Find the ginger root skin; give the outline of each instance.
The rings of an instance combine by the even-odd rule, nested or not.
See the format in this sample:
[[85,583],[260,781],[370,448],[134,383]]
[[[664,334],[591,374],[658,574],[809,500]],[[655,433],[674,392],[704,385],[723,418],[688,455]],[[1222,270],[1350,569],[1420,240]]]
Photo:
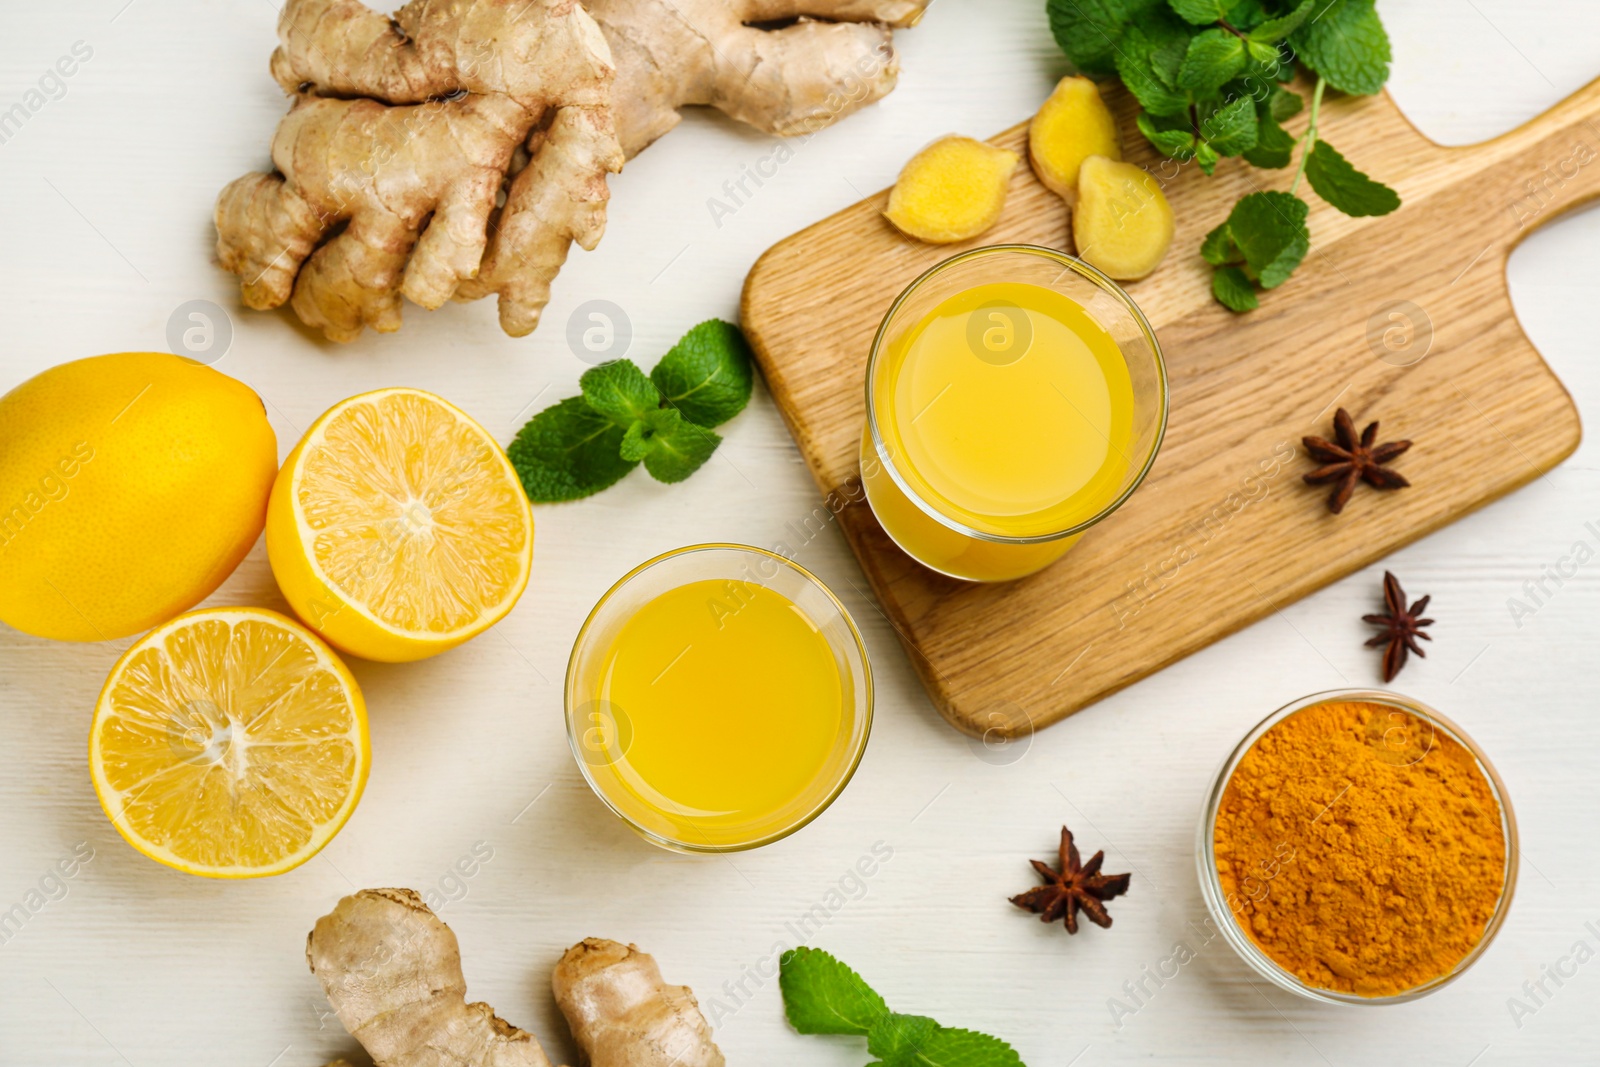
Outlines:
[[[341,1023],[380,1067],[553,1067],[535,1036],[500,1019],[486,1003],[468,1003],[457,938],[413,890],[368,888],[344,898],[316,923],[307,940],[306,958]],[[666,985],[653,958],[633,946],[588,938],[569,949],[551,976],[556,1000],[589,1067],[726,1067],[690,989]],[[341,1059],[326,1067],[349,1067]]]
[[725,1067],[725,1059],[712,1040],[711,1031],[689,987],[666,985],[654,959],[631,945],[590,938],[570,948],[552,973],[552,987],[557,1002],[589,1067]]
[[[608,177],[624,163],[609,105],[614,70],[608,45],[597,23],[575,0],[412,0],[390,19],[355,0],[286,0],[279,21],[280,46],[272,58],[273,75],[294,97],[273,141],[274,173],[246,175],[223,189],[215,209],[218,262],[239,276],[245,303],[264,310],[289,301],[301,320],[336,341],[352,341],[367,327],[387,333],[400,327],[401,296],[433,309],[472,284],[474,295],[499,294],[501,326],[515,337],[533,330],[572,241],[593,248],[603,232]],[[503,190],[506,174],[523,151],[530,156],[526,181]]]
[[[684,106],[712,106],[736,120],[776,136],[812,133],[883,97],[896,86],[899,64],[893,45],[893,29],[910,27],[920,20],[930,0],[589,0],[585,5],[609,40],[617,72],[612,97],[619,138],[629,158],[678,125]],[[761,24],[783,22],[775,29]]]
[[948,134],[919,151],[904,167],[890,193],[884,216],[898,229],[909,236],[928,243],[942,244],[963,241],[984,233],[996,223],[1003,209],[1011,175],[1020,161],[1019,154],[967,137]]
[[1137,165],[1093,155],[1084,160],[1079,174],[1078,195],[1073,214],[1073,231],[1079,257],[1119,282],[1141,279],[1153,272],[1162,262],[1173,241],[1176,219],[1157,179]]
[[274,141],[274,173],[245,175],[224,189],[215,209],[219,265],[239,276],[245,305],[263,310],[289,303],[302,320],[335,341],[353,341],[367,328],[387,333],[400,328],[402,296],[426,308],[496,294],[504,332],[521,337],[535,328],[572,243],[592,250],[604,232],[608,174],[676,125],[685,106],[704,105],[777,136],[813,132],[886,95],[898,79],[892,29],[916,24],[930,0],[590,0],[411,0],[390,18],[355,0],[285,0],[270,71],[294,102]]
[[1094,82],[1085,77],[1074,75],[1063,77],[1030,122],[1028,143],[1030,164],[1042,184],[1071,203],[1076,197],[1080,169],[1084,160],[1091,156],[1100,156],[1117,162],[1123,158],[1116,122]]
[[535,1037],[500,1019],[486,1003],[468,1003],[457,939],[412,889],[370,889],[343,898],[331,913],[318,920],[307,941],[307,960],[341,1023],[381,1067],[434,1067],[454,1063],[481,1064],[496,1067],[552,1067]]

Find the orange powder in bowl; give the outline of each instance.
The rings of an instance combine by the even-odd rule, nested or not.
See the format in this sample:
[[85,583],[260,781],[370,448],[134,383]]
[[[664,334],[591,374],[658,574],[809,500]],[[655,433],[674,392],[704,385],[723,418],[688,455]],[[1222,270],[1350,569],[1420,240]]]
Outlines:
[[1398,707],[1366,702],[1328,702],[1301,709],[1269,728],[1240,760],[1225,789],[1212,830],[1219,881],[1237,922],[1268,957],[1311,987],[1370,997],[1397,995],[1448,974],[1476,947],[1499,906],[1506,875],[1506,844],[1499,801],[1475,754],[1433,722]]

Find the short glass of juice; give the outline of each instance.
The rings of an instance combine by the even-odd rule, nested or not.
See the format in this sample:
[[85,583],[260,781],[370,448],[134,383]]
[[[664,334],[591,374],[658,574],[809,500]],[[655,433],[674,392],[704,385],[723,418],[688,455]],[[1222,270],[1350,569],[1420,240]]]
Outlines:
[[1169,392],[1161,349],[1150,323],[1120,286],[1091,266],[1060,251],[1032,245],[997,245],[974,249],[945,260],[916,279],[892,304],[874,339],[867,372],[867,420],[861,446],[862,483],[874,514],[888,535],[917,562],[953,578],[1002,582],[1034,573],[1060,558],[1087,529],[1110,515],[1134,492],[1154,463],[1166,428]]
[[679,852],[730,852],[758,847],[790,835],[821,814],[846,787],[863,754],[871,727],[873,695],[870,667],[859,632],[844,605],[813,574],[784,557],[748,545],[708,544],[680,548],[645,562],[623,577],[602,597],[577,635],[566,676],[565,699],[569,743],[586,780],[604,803],[648,841]]

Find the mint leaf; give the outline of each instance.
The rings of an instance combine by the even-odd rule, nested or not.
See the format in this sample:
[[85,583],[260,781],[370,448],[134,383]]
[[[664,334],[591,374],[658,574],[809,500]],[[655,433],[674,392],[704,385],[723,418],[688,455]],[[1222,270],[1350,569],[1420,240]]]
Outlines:
[[879,1058],[884,1067],[1023,1067],[1020,1057],[1006,1042],[983,1034],[961,1029],[942,1027],[927,1017],[894,1013],[884,1018],[872,1031],[868,1039],[868,1052]]
[[1163,85],[1187,97],[1178,84],[1181,69],[1191,40],[1189,28],[1175,21],[1166,20],[1167,35],[1156,35],[1152,40],[1154,46],[1150,54],[1150,66]]
[[1336,89],[1356,95],[1371,95],[1381,90],[1388,76],[1391,51],[1389,39],[1375,8],[1374,0],[1331,0],[1327,8],[1290,35],[1290,42],[1301,60]]
[[[1305,224],[1309,208],[1305,202],[1292,194],[1280,192],[1259,192],[1246,195],[1235,205],[1228,219],[1209,234],[1202,246],[1202,255],[1214,266],[1240,266],[1245,277],[1266,289],[1281,285],[1293,272],[1309,250],[1309,233]],[[1213,291],[1215,296],[1217,283],[1214,276]]]
[[654,432],[643,419],[632,424],[624,434],[619,445],[619,453],[622,459],[629,462],[642,461],[651,449],[651,437]]
[[670,483],[683,481],[703,465],[721,442],[721,438],[713,431],[689,422],[674,408],[660,408],[646,414],[645,418],[629,427],[619,448],[623,459],[642,459],[648,472],[659,481]]
[[1216,149],[1209,143],[1203,141],[1197,145],[1195,156],[1196,161],[1206,175],[1212,174],[1220,157]]
[[1268,67],[1279,62],[1280,54],[1277,45],[1250,40],[1244,43],[1250,60],[1262,67]]
[[1249,35],[1252,42],[1274,44],[1285,39],[1299,28],[1313,13],[1317,4],[1326,0],[1303,0],[1300,4],[1288,13],[1278,17],[1268,19],[1251,29]]
[[1234,242],[1226,221],[1207,235],[1202,244],[1201,252],[1204,259],[1214,267],[1243,261],[1243,256]]
[[875,1024],[868,1036],[868,1052],[877,1057],[888,1067],[901,1063],[915,1064],[922,1062],[917,1058],[924,1045],[939,1027],[933,1019],[924,1016],[890,1013]]
[[1008,1043],[988,1035],[963,1029],[939,1027],[927,1037],[916,1051],[915,1058],[896,1061],[885,1060],[885,1067],[990,1067],[1024,1067],[1019,1055]]
[[825,951],[804,947],[783,953],[780,959],[780,985],[787,1018],[796,1031],[803,1034],[842,1034],[868,1036],[881,1019],[890,1014],[884,1000],[865,983],[856,972]]
[[1330,143],[1318,140],[1306,162],[1305,176],[1319,195],[1332,206],[1347,215],[1356,217],[1385,215],[1397,209],[1402,201],[1393,189],[1372,179],[1352,165]]
[[1238,266],[1222,266],[1213,272],[1212,291],[1216,300],[1232,311],[1241,312],[1255,309],[1259,306],[1254,287],[1250,280]]
[[1270,191],[1248,194],[1236,204],[1226,224],[1231,237],[1245,261],[1246,272],[1264,288],[1273,288],[1286,281],[1303,259],[1309,248],[1309,233],[1306,224],[1309,206],[1296,196],[1285,192]]
[[1017,1054],[1007,1043],[980,1033],[943,1027],[927,1017],[890,1012],[885,1003],[854,971],[824,951],[805,947],[785,952],[780,959],[780,983],[787,1019],[801,1034],[842,1034],[868,1037],[868,1052],[878,1059],[867,1067],[1023,1067]]
[[1207,30],[1195,36],[1189,43],[1177,76],[1177,88],[1210,94],[1235,77],[1245,67],[1246,57],[1244,42],[1238,37],[1221,28]]
[[1304,106],[1304,100],[1299,94],[1285,89],[1279,86],[1274,86],[1269,102],[1269,113],[1274,120],[1280,123],[1300,112]]
[[580,379],[583,397],[592,409],[625,429],[643,417],[646,412],[659,408],[661,396],[655,385],[631,360],[624,359],[604,363],[585,372]]
[[1258,120],[1253,100],[1245,95],[1217,109],[1201,122],[1200,135],[1221,156],[1237,156],[1254,147],[1258,136]]
[[615,484],[638,464],[620,458],[620,445],[626,431],[619,425],[593,410],[582,396],[571,397],[539,413],[524,426],[506,450],[530,500],[538,504],[583,498]]
[[1247,32],[1251,30],[1264,20],[1267,16],[1259,0],[1237,0],[1230,9],[1227,17],[1229,24],[1242,31]]
[[1126,86],[1148,112],[1160,116],[1173,116],[1186,112],[1190,102],[1187,94],[1175,89],[1156,71],[1155,58],[1157,51],[1183,37],[1185,32],[1181,24],[1175,26],[1163,20],[1128,27],[1115,52],[1115,68]]
[[1263,111],[1259,116],[1257,142],[1253,148],[1243,153],[1244,158],[1253,166],[1268,169],[1278,169],[1288,166],[1292,159],[1297,140],[1275,121],[1269,111]]
[[1169,0],[1171,8],[1180,16],[1193,25],[1208,25],[1223,19],[1234,4],[1230,0]]
[[1127,26],[1153,9],[1162,6],[1162,0],[1047,0],[1047,13],[1051,31],[1059,46],[1080,73],[1102,77],[1114,73],[1117,46]]
[[719,425],[741,412],[751,396],[753,382],[752,359],[748,344],[738,327],[722,320],[712,319],[697,325],[687,332],[651,371],[650,378],[667,402],[691,422],[706,427]]
[[1166,156],[1180,160],[1193,158],[1196,140],[1185,119],[1164,118],[1153,116],[1141,111],[1135,123],[1150,143]]

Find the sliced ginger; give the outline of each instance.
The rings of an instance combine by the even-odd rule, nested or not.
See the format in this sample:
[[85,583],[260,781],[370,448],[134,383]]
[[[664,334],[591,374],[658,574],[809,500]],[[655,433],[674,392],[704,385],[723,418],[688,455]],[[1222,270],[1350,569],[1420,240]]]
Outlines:
[[1089,156],[1099,156],[1120,162],[1122,155],[1116,122],[1094,82],[1077,75],[1063,78],[1032,119],[1029,130],[1029,158],[1034,171],[1042,184],[1070,202],[1075,198],[1081,165]]
[[1072,224],[1079,257],[1116,280],[1137,280],[1150,274],[1161,263],[1173,240],[1175,224],[1172,209],[1157,181],[1140,166],[1092,155],[1081,164]]
[[890,222],[907,235],[926,242],[940,244],[957,242],[978,236],[994,225],[1003,209],[1010,176],[1020,160],[1019,154],[963,136],[946,135],[920,151],[906,164],[892,190],[884,213]]

